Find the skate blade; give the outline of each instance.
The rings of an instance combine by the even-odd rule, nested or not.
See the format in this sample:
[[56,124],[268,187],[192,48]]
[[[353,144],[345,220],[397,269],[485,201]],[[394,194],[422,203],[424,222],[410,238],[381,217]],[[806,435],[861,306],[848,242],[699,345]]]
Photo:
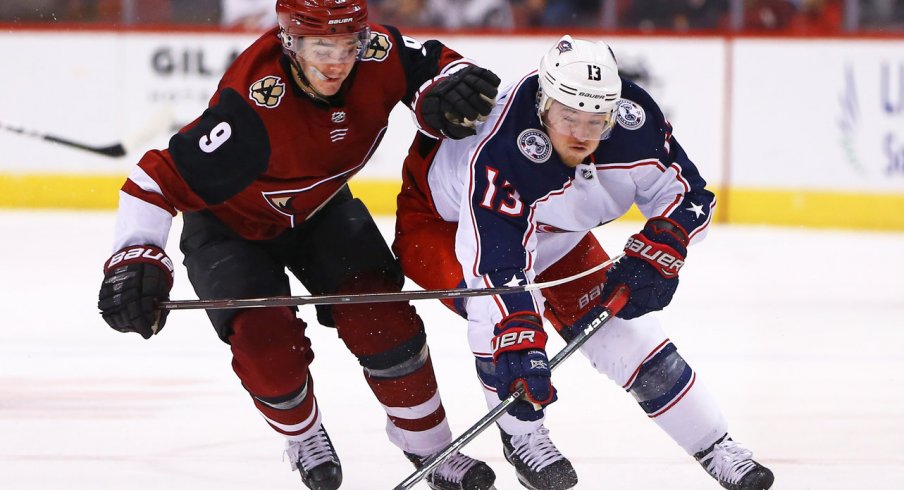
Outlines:
[[[520,484],[529,490],[544,490],[546,489],[541,489],[532,485],[524,478],[523,479],[519,473],[518,475],[516,475]],[[575,485],[574,487],[570,487],[565,490],[572,490],[577,487]],[[492,490],[494,489],[489,489]]]

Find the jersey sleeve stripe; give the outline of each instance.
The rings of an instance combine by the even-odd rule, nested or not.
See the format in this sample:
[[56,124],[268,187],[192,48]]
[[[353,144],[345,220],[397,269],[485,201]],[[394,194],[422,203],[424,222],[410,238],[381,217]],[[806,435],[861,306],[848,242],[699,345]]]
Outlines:
[[175,207],[166,199],[158,183],[140,166],[136,165],[133,169],[121,190],[127,194],[150,203],[167,211],[174,217],[177,213]]
[[539,198],[535,201],[532,207],[535,207],[537,203],[543,202],[548,200],[552,197],[566,193],[564,192],[573,185],[573,180],[569,179],[561,189],[554,190]]
[[661,214],[666,217],[670,216],[671,214],[682,200],[684,196],[683,194],[678,194],[672,202],[666,208]]
[[130,178],[123,185],[121,189],[122,194],[130,196],[148,203],[157,207],[167,212],[172,216],[176,215],[177,211],[173,205],[160,193],[158,187],[158,192],[154,192],[143,188],[137,184]]
[[450,63],[446,65],[441,69],[440,74],[451,74],[459,70],[464,68],[469,65],[477,65],[473,60],[465,58],[461,58]]
[[162,191],[158,183],[151,178],[140,166],[135,166],[129,176],[129,180],[133,182],[142,189],[148,192],[151,192],[162,195]]
[[534,254],[527,251],[527,245],[536,228],[534,217],[535,208],[532,204],[528,216],[528,220],[529,226],[525,233],[522,243],[527,253],[525,258],[526,262],[524,271],[528,271],[532,269],[534,260]]
[[689,231],[689,241],[693,239],[697,235],[706,229],[711,222],[713,217],[717,199],[714,197],[709,207],[709,211],[707,219],[699,226],[692,231]]
[[595,167],[599,170],[627,170],[636,168],[647,165],[655,165],[661,172],[665,172],[668,168],[658,159],[645,159],[638,161],[614,164],[610,163],[600,164],[596,164]]
[[676,167],[676,178],[684,187],[685,193],[690,192],[691,186],[687,180],[683,175],[683,168],[679,163],[675,162],[669,167]]
[[[494,295],[493,299],[496,305],[503,317],[508,316],[508,311],[504,303],[499,295]],[[486,288],[494,288],[493,284],[489,277],[486,274],[483,278]]]

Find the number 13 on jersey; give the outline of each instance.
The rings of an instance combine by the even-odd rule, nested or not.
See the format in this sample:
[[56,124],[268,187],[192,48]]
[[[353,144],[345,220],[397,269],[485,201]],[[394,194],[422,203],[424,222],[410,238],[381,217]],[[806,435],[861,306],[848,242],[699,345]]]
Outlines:
[[[501,187],[497,187],[498,170],[491,167],[486,167],[487,187],[480,205],[484,208],[497,211],[502,214],[514,217],[521,216],[524,206],[520,199],[520,195],[510,182],[504,179]],[[493,204],[498,190],[506,193],[501,199],[497,209]]]

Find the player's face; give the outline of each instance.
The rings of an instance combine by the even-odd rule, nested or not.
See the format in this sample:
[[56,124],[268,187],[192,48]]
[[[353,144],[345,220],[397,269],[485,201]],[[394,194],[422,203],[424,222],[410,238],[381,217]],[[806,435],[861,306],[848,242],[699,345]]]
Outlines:
[[563,162],[572,167],[579,164],[597,149],[601,139],[605,137],[611,127],[611,114],[602,114],[585,112],[572,109],[556,101],[552,101],[550,107],[543,115],[543,122],[547,128],[553,147]]
[[309,36],[302,38],[301,46],[295,54],[297,59],[313,89],[322,95],[329,96],[336,94],[354,66],[361,48],[361,41],[358,34],[323,37]]

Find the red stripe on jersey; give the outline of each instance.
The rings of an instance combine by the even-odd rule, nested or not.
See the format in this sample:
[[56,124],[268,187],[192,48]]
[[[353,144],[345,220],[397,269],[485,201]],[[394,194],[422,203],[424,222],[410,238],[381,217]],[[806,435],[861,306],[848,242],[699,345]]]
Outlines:
[[164,197],[171,206],[180,211],[190,211],[199,210],[207,207],[206,203],[196,194],[192,190],[180,176],[168,150],[150,150],[140,160],[138,164],[145,173],[158,184]]
[[596,164],[595,167],[599,170],[631,169],[647,165],[655,165],[660,171],[665,172],[667,168],[657,159],[648,159],[622,164]]
[[140,200],[147,202],[168,212],[173,216],[176,216],[177,210],[167,201],[165,197],[157,193],[146,191],[129,179],[127,179],[120,190]]
[[662,215],[668,217],[674,209],[683,198],[685,196],[682,194],[678,194],[669,206],[663,211]]
[[676,162],[671,164],[671,167],[675,167],[677,170],[676,178],[683,186],[686,193],[690,191],[691,187],[687,180],[683,177],[682,173],[682,169],[681,165]]
[[[508,315],[508,312],[506,307],[499,296],[494,294],[493,299],[497,306],[500,311],[501,315],[504,317]],[[494,287],[493,283],[490,280],[488,276],[483,276],[484,286],[489,289]]]
[[436,411],[424,417],[417,419],[407,419],[394,416],[388,416],[395,427],[406,431],[415,432],[423,432],[434,428],[444,421],[446,417],[442,404]]

